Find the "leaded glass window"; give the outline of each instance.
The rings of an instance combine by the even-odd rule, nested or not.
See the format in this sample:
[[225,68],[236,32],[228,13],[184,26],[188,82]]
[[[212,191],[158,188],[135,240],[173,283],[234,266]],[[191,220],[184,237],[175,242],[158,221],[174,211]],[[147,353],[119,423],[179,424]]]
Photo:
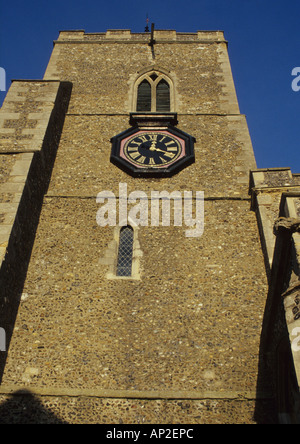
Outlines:
[[158,83],[158,84],[156,88],[156,111],[159,112],[169,112],[170,110],[170,88],[168,83],[163,79]]
[[137,111],[140,112],[144,112],[151,111],[151,87],[150,83],[146,80],[143,80],[138,87],[137,107]]
[[157,72],[152,72],[143,76],[141,82],[137,85],[136,108],[136,112],[171,112],[171,91],[170,84],[165,75]]
[[132,272],[132,267],[133,245],[133,240],[134,236],[133,228],[129,226],[126,226],[121,229],[120,233],[119,246],[118,256],[117,271],[117,276],[131,276]]

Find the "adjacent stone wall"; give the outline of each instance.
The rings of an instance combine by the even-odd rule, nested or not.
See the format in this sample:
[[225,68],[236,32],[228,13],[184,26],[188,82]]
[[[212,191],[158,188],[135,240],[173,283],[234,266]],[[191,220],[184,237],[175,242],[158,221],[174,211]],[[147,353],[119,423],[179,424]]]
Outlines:
[[8,93],[0,112],[0,160],[1,164],[0,203],[1,224],[0,231],[0,248],[1,258],[4,258],[13,228],[18,231],[22,230],[17,219],[20,202],[26,192],[30,198],[37,191],[33,189],[40,185],[37,178],[30,177],[30,169],[34,165],[33,160],[36,152],[35,163],[40,162],[41,171],[48,171],[53,154],[54,148],[49,146],[49,136],[53,145],[57,141],[59,136],[53,132],[58,126],[57,119],[58,109],[63,102],[62,91],[66,89],[59,82],[29,81],[14,81]]
[[[252,208],[256,211],[265,258],[266,267],[269,277],[272,267],[275,243],[276,238],[273,230],[275,221],[279,216],[282,193],[287,192],[293,192],[300,190],[299,185],[299,180],[298,175],[293,175],[289,168],[266,169],[252,170],[250,176],[250,193],[252,197]],[[288,217],[296,217],[295,211]]]
[[[20,298],[20,292],[23,286],[28,263],[44,195],[47,189],[67,106],[71,88],[68,84],[59,82],[29,81],[13,82],[0,113],[0,161],[1,165],[0,202],[1,225],[0,230],[0,252],[1,256],[0,273],[1,290],[0,295],[0,326],[5,329],[8,347]],[[0,373],[2,374],[5,361],[5,354],[1,352],[0,361]]]
[[15,152],[33,152],[41,150],[45,135],[57,96],[60,83],[59,81],[13,81],[12,85],[8,92],[0,113],[0,153]]
[[290,423],[299,424],[300,416],[299,371],[299,324],[299,298],[300,290],[299,279],[300,275],[299,260],[299,240],[300,220],[297,216],[297,205],[299,201],[300,191],[283,191],[280,203],[279,214],[273,225],[273,232],[276,237],[270,279],[269,292],[266,305],[264,319],[261,343],[261,361],[259,377],[269,374],[270,383],[274,385],[279,422],[285,424]]
[[17,233],[21,229],[18,223],[17,215],[21,199],[26,186],[29,196],[31,192],[28,177],[35,151],[42,153],[43,142],[57,96],[60,82],[14,81],[8,93],[0,112],[0,160],[1,164],[0,191],[1,200],[0,207],[1,220],[0,235],[0,253],[1,263],[4,259],[13,228]]

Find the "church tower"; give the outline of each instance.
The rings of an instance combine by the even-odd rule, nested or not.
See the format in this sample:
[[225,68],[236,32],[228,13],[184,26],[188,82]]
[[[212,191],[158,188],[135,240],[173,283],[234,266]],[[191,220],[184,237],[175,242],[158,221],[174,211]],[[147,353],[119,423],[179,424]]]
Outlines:
[[257,169],[245,116],[240,113],[229,61],[226,41],[222,31],[187,33],[152,29],[152,33],[132,33],[129,29],[90,34],[80,30],[60,32],[43,79],[13,82],[0,113],[0,158],[3,170],[0,237],[1,269],[1,326],[6,334],[6,351],[1,352],[0,414],[8,418],[11,405],[16,416],[30,418],[41,422],[189,424],[206,423],[252,423],[273,421],[277,395],[262,358],[261,339],[270,273],[266,250],[261,244],[269,246],[271,234],[263,238],[268,222],[257,224],[260,208],[256,191],[264,172]]

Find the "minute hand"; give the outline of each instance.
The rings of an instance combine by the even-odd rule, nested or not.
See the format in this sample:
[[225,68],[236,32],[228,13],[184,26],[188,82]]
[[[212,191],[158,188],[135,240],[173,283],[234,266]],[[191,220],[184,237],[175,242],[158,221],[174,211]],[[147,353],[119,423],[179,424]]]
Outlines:
[[153,150],[165,153],[166,151],[163,150],[155,147],[149,149]]

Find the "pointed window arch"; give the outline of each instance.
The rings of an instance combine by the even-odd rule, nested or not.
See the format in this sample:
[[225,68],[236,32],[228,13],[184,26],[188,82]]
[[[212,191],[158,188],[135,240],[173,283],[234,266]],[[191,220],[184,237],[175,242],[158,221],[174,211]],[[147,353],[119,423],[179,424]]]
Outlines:
[[151,71],[141,76],[137,81],[135,89],[136,90],[135,97],[135,108],[137,112],[167,112],[174,111],[173,85],[171,80],[164,74],[158,71]]

